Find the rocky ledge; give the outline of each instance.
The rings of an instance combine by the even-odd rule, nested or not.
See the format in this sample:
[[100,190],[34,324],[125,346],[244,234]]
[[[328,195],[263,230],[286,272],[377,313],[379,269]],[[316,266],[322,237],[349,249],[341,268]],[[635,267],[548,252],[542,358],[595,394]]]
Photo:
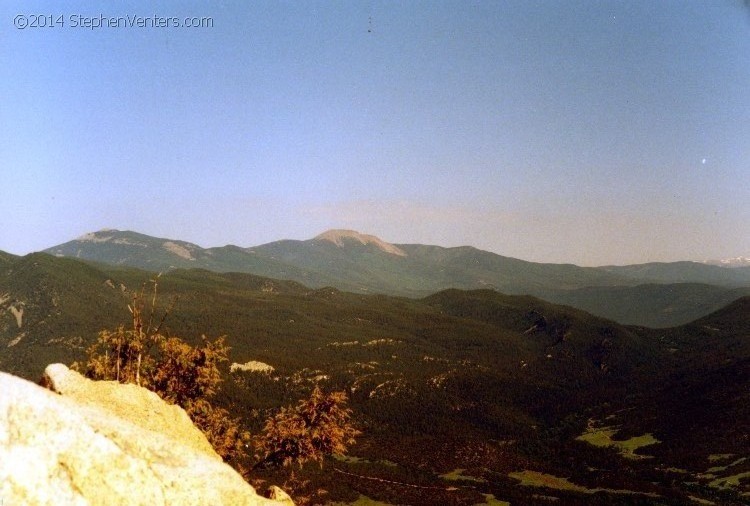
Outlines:
[[6,504],[57,505],[207,505],[293,505],[292,499],[280,489],[272,487],[270,499],[261,496],[216,454],[202,433],[194,426],[181,408],[166,403],[154,393],[137,386],[88,379],[60,364],[47,366],[44,382],[48,389],[11,375],[0,372],[0,498]]

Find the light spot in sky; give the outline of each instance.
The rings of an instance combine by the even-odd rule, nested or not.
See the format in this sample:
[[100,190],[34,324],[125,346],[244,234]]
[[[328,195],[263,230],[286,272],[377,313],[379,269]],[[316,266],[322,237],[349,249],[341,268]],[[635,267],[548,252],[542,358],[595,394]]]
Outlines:
[[707,158],[703,158],[701,162],[704,166],[705,165],[707,160],[705,159]]

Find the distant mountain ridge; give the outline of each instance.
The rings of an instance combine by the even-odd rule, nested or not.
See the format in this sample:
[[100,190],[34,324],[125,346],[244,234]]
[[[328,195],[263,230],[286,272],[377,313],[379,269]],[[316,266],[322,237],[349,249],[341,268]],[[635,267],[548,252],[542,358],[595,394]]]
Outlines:
[[750,286],[750,267],[727,268],[703,263],[687,261],[679,261],[677,262],[656,262],[623,266],[605,266],[599,268],[611,273],[646,282],[661,283],[705,283],[726,286]]
[[649,326],[669,326],[687,323],[747,293],[750,286],[750,267],[727,268],[695,262],[652,263],[626,266],[582,267],[570,264],[549,264],[530,262],[500,255],[468,246],[454,247],[414,244],[391,244],[375,236],[348,230],[329,230],[308,240],[282,240],[247,248],[231,245],[209,248],[174,239],[157,238],[135,232],[108,229],[88,234],[44,251],[52,255],[161,272],[184,268],[199,268],[217,272],[236,272],[294,281],[313,288],[333,287],[356,293],[377,293],[413,297],[423,297],[445,289],[493,289],[507,294],[534,295],[555,303],[567,304],[625,323]]
[[155,271],[166,271],[178,268],[203,268],[219,272],[242,272],[297,281],[312,287],[334,286],[338,288],[363,293],[379,292],[398,295],[421,296],[446,288],[493,288],[510,293],[520,293],[546,288],[574,288],[634,283],[627,278],[598,269],[567,264],[541,264],[502,256],[468,246],[448,248],[416,244],[392,244],[374,236],[347,230],[329,230],[309,240],[283,240],[247,248],[232,246],[204,248],[188,242],[173,239],[157,238],[134,232],[108,229],[88,234],[44,251],[55,256],[71,257],[114,265],[123,265]]
[[745,267],[750,266],[750,257],[740,256],[736,257],[716,260],[707,260],[702,263],[711,265],[715,265],[723,267],[733,268],[740,267]]

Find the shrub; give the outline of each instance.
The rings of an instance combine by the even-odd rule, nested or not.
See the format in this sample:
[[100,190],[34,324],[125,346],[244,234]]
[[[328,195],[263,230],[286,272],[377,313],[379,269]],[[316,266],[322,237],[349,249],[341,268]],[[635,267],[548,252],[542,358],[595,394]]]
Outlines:
[[359,433],[350,422],[351,410],[346,407],[347,397],[344,392],[325,393],[316,385],[308,399],[301,400],[295,408],[290,407],[282,408],[280,412],[266,422],[259,446],[264,454],[258,465],[284,467],[295,463],[301,465],[308,461],[316,461],[322,463],[323,457],[336,453],[345,453],[348,446],[354,443],[354,439]]
[[152,389],[169,402],[177,404],[186,409],[196,401],[210,399],[214,397],[222,380],[218,365],[227,361],[229,347],[225,345],[224,335],[211,342],[202,336],[202,346],[194,347],[175,337],[161,340],[159,348],[160,355],[151,375]]
[[[103,329],[98,335],[98,339],[87,351],[88,358],[83,373],[90,378],[100,380],[112,380],[124,383],[132,383],[148,387],[148,378],[154,366],[154,358],[149,354],[145,353],[149,347],[149,343],[142,337],[132,330],[126,330],[122,325],[113,331]],[[74,363],[73,368],[80,369],[79,365]]]
[[[156,311],[158,278],[153,280],[153,294],[148,309],[146,301],[146,284],[133,295],[132,304],[128,306],[133,318],[132,330],[120,325],[115,331],[101,330],[96,341],[88,350],[85,365],[73,364],[73,369],[82,370],[87,377],[99,380],[112,380],[124,383],[134,383],[150,389],[166,401],[181,406],[197,427],[201,429],[218,454],[246,477],[250,434],[241,429],[240,419],[230,417],[228,410],[215,406],[212,402],[220,388],[222,380],[219,365],[228,361],[228,348],[224,335],[210,342],[204,335],[199,346],[192,346],[178,337],[166,337],[161,332],[161,328],[175,301],[154,326]],[[284,408],[266,422],[263,434],[257,442],[263,455],[257,466],[285,467],[295,463],[301,465],[309,461],[322,462],[324,457],[336,453],[344,453],[359,433],[350,422],[351,410],[346,407],[347,397],[344,392],[325,393],[316,385],[308,399],[300,400],[297,406]],[[148,320],[144,316],[148,310]]]
[[157,325],[153,325],[156,309],[158,278],[151,281],[153,289],[148,320],[144,318],[146,312],[145,283],[139,293],[134,293],[132,304],[128,306],[133,318],[133,329],[126,330],[123,325],[112,331],[104,330],[99,333],[97,341],[87,350],[87,360],[83,367],[76,363],[72,367],[83,372],[89,378],[99,380],[113,380],[122,383],[133,383],[149,388],[166,401],[178,405],[183,408],[197,427],[202,430],[218,454],[226,461],[234,464],[240,472],[244,471],[241,464],[247,457],[247,444],[250,439],[249,433],[240,429],[240,420],[229,416],[228,411],[213,405],[212,401],[219,389],[222,381],[219,364],[228,361],[229,348],[223,335],[212,342],[202,335],[202,343],[195,348],[177,337],[165,337],[161,332],[162,325],[172,307],[165,311]]
[[[132,383],[143,386],[149,387],[149,380],[155,366],[155,360],[151,353],[152,349],[163,344],[164,338],[159,331],[176,300],[176,298],[162,316],[158,324],[154,326],[157,307],[158,276],[151,281],[153,292],[148,320],[144,322],[144,313],[146,309],[146,282],[142,286],[141,291],[133,293],[132,303],[128,308],[132,316],[132,329],[127,330],[121,325],[115,331],[103,330],[99,333],[97,341],[87,349],[87,360],[83,372],[89,378],[103,380],[113,380],[123,383]],[[72,367],[77,370],[82,367],[76,362]]]

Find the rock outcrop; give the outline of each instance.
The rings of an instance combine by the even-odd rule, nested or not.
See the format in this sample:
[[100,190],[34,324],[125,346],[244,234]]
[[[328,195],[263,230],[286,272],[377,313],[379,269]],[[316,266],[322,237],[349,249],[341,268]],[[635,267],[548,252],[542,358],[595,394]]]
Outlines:
[[0,497],[8,504],[61,505],[147,505],[293,505],[291,499],[277,487],[272,490],[273,500],[262,497],[216,454],[202,433],[194,426],[181,408],[165,403],[154,393],[134,385],[122,385],[115,382],[93,382],[60,364],[53,364],[45,372],[45,381],[50,390],[5,373],[0,373]]
[[336,229],[329,230],[315,237],[314,240],[321,241],[327,241],[332,243],[339,247],[344,247],[346,239],[358,242],[364,245],[372,244],[382,251],[390,254],[407,257],[407,253],[400,248],[373,235],[363,234],[353,230],[345,230]]

